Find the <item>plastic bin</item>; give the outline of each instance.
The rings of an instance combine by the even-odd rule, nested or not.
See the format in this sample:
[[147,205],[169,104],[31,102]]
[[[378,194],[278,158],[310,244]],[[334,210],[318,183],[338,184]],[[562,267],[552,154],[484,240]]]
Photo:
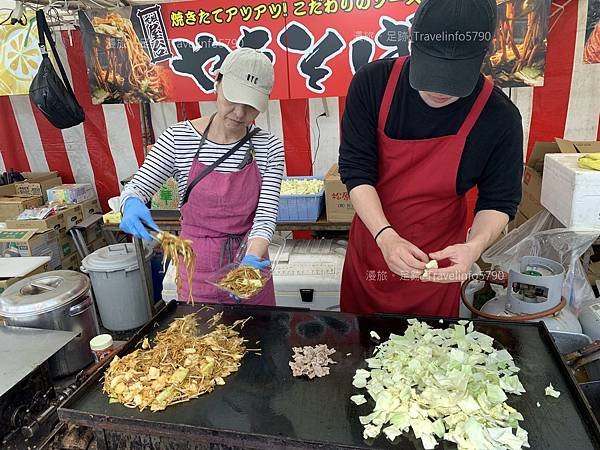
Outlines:
[[[324,186],[318,194],[310,195],[281,195],[277,220],[279,222],[316,222],[319,218],[322,212],[324,204]],[[284,180],[288,180],[295,179],[299,180],[306,179],[316,179],[323,180],[323,177],[305,176],[307,177],[285,177]]]
[[[103,326],[111,331],[123,331],[136,328],[144,324],[151,319],[151,313],[150,306],[146,299],[142,285],[142,280],[133,243],[106,246],[85,257],[82,262],[81,270],[90,276],[97,306]],[[152,253],[152,249],[144,247],[144,258],[150,274],[150,260]]]

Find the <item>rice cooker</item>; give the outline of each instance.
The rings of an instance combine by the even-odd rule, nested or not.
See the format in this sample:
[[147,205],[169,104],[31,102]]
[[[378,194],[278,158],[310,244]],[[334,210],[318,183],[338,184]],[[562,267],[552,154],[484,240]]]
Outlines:
[[23,279],[7,288],[0,296],[0,317],[6,325],[64,331],[71,331],[77,333],[77,337],[59,351],[49,360],[52,376],[56,378],[72,374],[85,367],[93,361],[93,356],[89,347],[89,342],[99,331],[90,282],[88,277],[78,272],[66,270],[57,270],[34,275]]

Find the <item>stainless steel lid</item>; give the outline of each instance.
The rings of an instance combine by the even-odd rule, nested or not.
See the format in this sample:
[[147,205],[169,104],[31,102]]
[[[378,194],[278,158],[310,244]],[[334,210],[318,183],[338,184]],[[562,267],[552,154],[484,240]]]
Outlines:
[[78,272],[65,270],[57,270],[34,275],[26,278],[8,287],[0,296],[0,316],[9,317],[18,317],[42,314],[59,308],[75,301],[91,288],[88,277]]

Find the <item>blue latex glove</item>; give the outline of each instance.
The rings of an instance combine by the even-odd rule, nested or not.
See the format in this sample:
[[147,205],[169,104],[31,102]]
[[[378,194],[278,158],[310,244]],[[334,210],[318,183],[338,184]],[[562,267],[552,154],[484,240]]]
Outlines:
[[236,304],[240,304],[241,302],[241,298],[233,294],[229,294],[229,296]]
[[262,259],[254,255],[248,254],[244,256],[241,262],[241,265],[249,266],[259,270],[265,269],[271,266],[271,261],[267,259]]
[[158,232],[160,232],[160,230],[153,220],[150,211],[139,198],[131,197],[126,200],[126,201],[123,207],[123,214],[120,226],[121,230],[136,237],[150,241],[153,239],[144,226],[144,224]]

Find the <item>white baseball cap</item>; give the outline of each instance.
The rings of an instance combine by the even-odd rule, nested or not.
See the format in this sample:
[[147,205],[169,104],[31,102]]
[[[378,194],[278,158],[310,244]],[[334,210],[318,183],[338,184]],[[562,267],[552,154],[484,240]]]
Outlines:
[[222,87],[223,93],[226,99],[231,102],[249,105],[263,113],[267,108],[269,96],[274,83],[274,70],[269,58],[259,51],[249,48],[240,48],[231,52],[224,60],[218,72],[222,75]]

